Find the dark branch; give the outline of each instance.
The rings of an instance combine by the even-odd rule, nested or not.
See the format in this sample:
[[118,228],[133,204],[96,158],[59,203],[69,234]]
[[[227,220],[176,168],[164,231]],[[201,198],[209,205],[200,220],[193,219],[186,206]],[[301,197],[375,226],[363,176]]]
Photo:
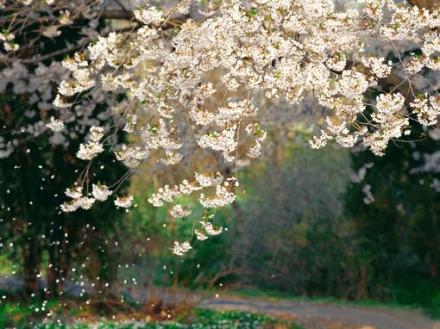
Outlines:
[[[67,55],[80,50],[86,47],[93,39],[91,38],[85,38],[80,42],[69,47],[52,52],[48,54],[35,57],[27,59],[23,59],[9,58],[4,60],[11,62],[16,60],[24,64],[33,64],[37,63],[42,62],[51,58],[63,55]],[[121,33],[135,30],[140,26],[138,25],[132,26],[114,30],[108,32],[103,34],[102,36],[106,36],[113,32]]]
[[134,19],[134,16],[132,12],[130,11],[115,9],[108,9],[102,12],[102,18],[111,19],[130,20]]

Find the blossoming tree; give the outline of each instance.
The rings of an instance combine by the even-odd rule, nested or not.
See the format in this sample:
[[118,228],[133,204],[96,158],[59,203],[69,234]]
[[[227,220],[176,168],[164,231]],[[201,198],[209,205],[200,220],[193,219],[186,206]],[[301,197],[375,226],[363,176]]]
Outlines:
[[[202,240],[223,230],[213,224],[213,209],[231,204],[236,198],[237,177],[234,170],[222,174],[220,169],[227,164],[236,169],[242,163],[261,155],[268,134],[260,120],[266,109],[260,104],[282,101],[290,103],[292,112],[306,100],[312,100],[324,110],[325,123],[309,144],[316,149],[334,141],[344,147],[364,146],[379,156],[383,155],[390,141],[413,137],[410,122],[415,120],[425,127],[436,126],[440,109],[440,97],[434,89],[419,90],[414,82],[422,77],[421,70],[436,71],[440,70],[440,12],[434,1],[361,0],[337,10],[332,0],[255,0],[192,1],[188,0],[162,6],[142,6],[131,12],[124,8],[123,14],[131,22],[120,31],[84,40],[77,52],[63,61],[63,65],[71,74],[59,84],[58,93],[53,103],[59,112],[45,122],[56,134],[68,138],[65,118],[74,115],[82,107],[89,107],[106,95],[123,92],[128,98],[109,107],[107,120],[90,127],[87,138],[79,146],[76,157],[84,162],[84,168],[76,184],[66,190],[67,199],[60,207],[65,213],[89,208],[112,197],[116,207],[131,208],[134,197],[117,192],[118,182],[97,183],[93,177],[92,163],[108,151],[127,167],[127,175],[133,173],[144,162],[176,167],[183,164],[196,170],[179,184],[160,187],[148,200],[155,206],[171,205],[171,215],[175,217],[190,216],[191,212],[178,201],[183,197],[196,195],[201,205],[210,211],[194,228],[194,236],[183,242],[175,242],[174,253],[181,255],[190,250],[192,240]],[[15,43],[12,31],[3,32],[5,50],[13,54],[20,51],[20,43]],[[389,60],[377,54],[376,47],[389,46],[397,59]],[[131,135],[129,144],[117,139],[120,129]],[[44,1],[20,1],[28,5]],[[46,6],[52,6],[54,1],[45,1]],[[208,160],[195,164],[200,157]],[[57,33],[51,26],[47,33]],[[378,97],[370,98],[373,90]]]

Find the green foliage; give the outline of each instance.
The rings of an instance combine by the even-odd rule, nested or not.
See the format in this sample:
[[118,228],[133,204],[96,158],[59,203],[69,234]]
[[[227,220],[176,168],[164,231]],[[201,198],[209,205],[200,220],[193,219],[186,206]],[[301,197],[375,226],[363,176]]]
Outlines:
[[228,263],[234,257],[233,252],[233,243],[237,233],[234,227],[237,218],[234,218],[234,212],[229,208],[216,212],[215,217],[215,225],[225,227],[226,231],[218,236],[210,237],[208,240],[197,243],[193,251],[181,261],[177,260],[173,256],[170,260],[177,270],[176,276],[179,283],[190,288],[199,288],[197,287],[212,288],[220,281],[224,283],[234,279],[236,274],[230,268]]
[[318,151],[311,150],[300,138],[296,143],[283,150],[282,160],[269,161],[260,171],[249,173],[247,185],[252,187],[248,190],[248,198],[240,203],[239,222],[241,226],[235,243],[234,252],[244,274],[239,280],[243,284],[271,290],[282,290],[291,294],[310,295],[347,295],[346,290],[350,288],[347,268],[354,257],[350,255],[352,247],[349,239],[350,231],[342,219],[342,205],[339,198],[343,194],[349,171],[349,161],[348,154],[339,150],[330,148]]
[[57,303],[53,301],[43,303],[41,302],[36,302],[28,304],[14,303],[11,302],[7,303],[0,303],[0,329],[5,328],[17,327],[18,328],[25,328],[29,327],[29,321],[34,318],[40,318],[45,316],[49,308],[57,307]]
[[240,193],[237,202],[229,208],[215,212],[215,225],[224,227],[228,230],[220,235],[195,244],[194,248],[183,258],[173,256],[169,250],[174,240],[183,241],[191,237],[194,224],[203,217],[203,211],[191,200],[183,200],[196,209],[190,217],[176,220],[168,217],[166,210],[154,208],[138,197],[138,208],[134,210],[126,224],[130,227],[125,241],[132,250],[133,243],[142,237],[152,237],[148,243],[143,243],[150,249],[142,251],[145,260],[137,259],[138,275],[130,271],[123,278],[139,277],[141,272],[154,273],[153,282],[160,285],[178,284],[190,288],[211,288],[221,285],[249,285],[272,290],[279,289],[295,294],[326,295],[334,294],[341,296],[349,295],[348,289],[357,289],[350,284],[347,270],[354,260],[353,247],[350,243],[350,229],[342,219],[342,204],[339,200],[344,191],[349,172],[349,158],[347,153],[331,148],[319,151],[310,150],[301,135],[296,142],[282,150],[283,158],[280,163],[275,160],[259,164],[242,173],[240,179],[246,188],[246,194]]
[[[355,229],[355,238],[358,244],[359,255],[362,263],[364,281],[362,297],[366,297],[396,302],[401,304],[421,307],[434,316],[440,316],[439,300],[440,288],[439,282],[440,248],[438,242],[440,231],[440,194],[431,187],[433,180],[439,177],[438,173],[418,171],[417,168],[423,167],[425,159],[424,154],[430,154],[438,150],[440,143],[427,137],[422,141],[396,144],[389,147],[385,156],[381,157],[372,156],[369,152],[360,152],[352,156],[354,170],[358,171],[365,163],[373,164],[361,183],[353,183],[348,187],[345,198],[347,216]],[[366,184],[370,185],[375,201],[368,205],[364,203],[364,194],[362,189]],[[420,131],[419,135],[427,135],[426,132]]]
[[440,284],[437,280],[424,276],[418,276],[413,273],[410,272],[401,274],[400,277],[396,277],[392,282],[387,283],[387,286],[389,293],[388,299],[391,300],[399,305],[403,305],[421,309],[428,315],[436,319],[440,319]]
[[193,237],[193,225],[204,217],[204,209],[193,199],[183,199],[178,202],[193,209],[192,213],[188,218],[174,219],[169,216],[167,207],[157,208],[150,205],[138,191],[136,201],[137,207],[131,211],[128,219],[119,225],[118,234],[124,243],[119,247],[124,259],[133,266],[127,269],[120,270],[120,280],[129,280],[134,277],[139,282],[147,282],[162,286],[167,286],[177,283],[191,288],[204,287],[212,287],[216,282],[216,277],[225,270],[225,261],[230,260],[232,256],[230,248],[235,232],[234,226],[235,219],[231,209],[224,209],[216,212],[214,222],[216,226],[222,226],[226,229],[224,233],[202,242],[195,242],[193,250],[184,257],[177,257],[170,251],[174,241],[182,241]]
[[[46,329],[86,329],[90,328],[105,329],[203,329],[269,329],[273,328],[294,329],[300,329],[302,328],[290,322],[286,321],[275,320],[267,316],[257,314],[240,312],[219,312],[202,309],[196,309],[177,322],[173,321],[159,322],[129,321],[121,323],[102,321],[98,323],[90,324],[83,322],[75,322],[68,324],[61,322],[49,322],[40,324],[36,324],[31,328]],[[25,314],[30,312],[25,309],[6,305],[3,305],[0,311],[3,319],[7,316],[13,317],[18,313]],[[23,323],[19,323],[14,325],[19,329],[27,329],[29,325]],[[5,328],[11,323],[4,321],[0,323],[0,328]]]

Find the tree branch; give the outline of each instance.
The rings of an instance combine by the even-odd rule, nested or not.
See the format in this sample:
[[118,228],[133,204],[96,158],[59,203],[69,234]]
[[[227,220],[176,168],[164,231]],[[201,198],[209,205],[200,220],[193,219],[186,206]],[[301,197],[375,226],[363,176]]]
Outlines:
[[438,8],[440,7],[440,1],[438,0],[408,0],[408,1],[411,5],[416,6],[420,8],[424,8],[429,10],[433,9]]
[[133,14],[133,12],[124,10],[116,9],[108,9],[104,11],[103,12],[101,16],[104,18],[109,19],[131,20],[135,18]]
[[[27,59],[23,59],[11,58],[1,59],[0,61],[9,62],[17,61],[23,64],[33,64],[37,63],[62,55],[66,55],[79,50],[87,46],[93,39],[89,37],[84,39],[80,42],[78,44],[74,44],[70,46],[50,53],[43,55]],[[108,35],[112,32],[120,33],[125,32],[131,31],[136,29],[140,26],[138,25],[134,26],[126,27],[119,29],[113,30],[103,34],[104,37]]]

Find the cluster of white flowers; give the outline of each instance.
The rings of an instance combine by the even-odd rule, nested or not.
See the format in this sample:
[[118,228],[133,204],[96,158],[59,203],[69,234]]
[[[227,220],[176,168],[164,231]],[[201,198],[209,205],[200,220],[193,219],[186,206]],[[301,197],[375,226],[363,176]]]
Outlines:
[[[83,187],[79,185],[74,186],[65,190],[65,195],[71,199],[69,201],[65,202],[61,205],[61,210],[65,212],[73,212],[81,208],[82,209],[87,210],[91,208],[95,201],[99,201],[103,202],[107,200],[113,193],[106,185],[100,184],[92,184],[92,193],[86,193],[86,195],[83,194]],[[128,208],[132,206],[133,200],[133,195],[128,195],[126,196],[120,196],[115,199],[114,203],[117,207],[124,208]]]
[[206,208],[217,208],[226,206],[234,202],[235,198],[236,197],[234,192],[229,190],[226,186],[217,185],[216,188],[215,195],[210,197],[207,197],[202,193],[200,197],[200,203]]
[[221,184],[223,180],[223,176],[219,173],[218,172],[213,176],[208,175],[195,172],[195,179],[198,184],[202,187],[206,187],[215,186]]
[[217,229],[216,230],[211,222],[206,222],[200,221],[200,223],[203,228],[203,229],[206,233],[206,234],[214,236],[221,234],[223,230],[223,228],[221,227]]
[[383,57],[379,58],[373,57],[374,56],[367,58],[362,58],[362,64],[371,69],[371,72],[378,78],[385,78],[390,75],[390,74],[392,70],[392,63],[388,63],[388,64],[384,63],[385,59]]
[[397,93],[393,94],[382,94],[377,97],[376,110],[372,116],[373,124],[378,125],[378,129],[373,133],[369,135],[365,138],[365,144],[370,146],[373,152],[378,155],[383,155],[388,143],[392,139],[401,137],[403,130],[409,126],[409,118],[401,111],[404,105],[405,99],[401,94]]
[[112,193],[107,186],[98,184],[99,185],[93,184],[92,187],[92,195],[96,200],[101,201],[103,202],[107,200],[108,198]]
[[[183,180],[181,184],[170,187],[169,185],[159,188],[157,192],[152,195],[148,200],[154,207],[159,207],[167,203],[171,203],[178,198],[192,194],[194,192],[199,192],[210,188],[211,187],[215,187],[215,191],[214,195],[207,197],[204,193],[200,193],[200,203],[206,208],[212,208],[221,207],[232,203],[235,199],[235,194],[231,191],[234,186],[238,186],[238,183],[235,178],[229,178],[225,180],[223,178],[219,173],[212,175],[196,173],[194,182],[189,182],[187,179]],[[176,211],[174,207],[172,211]],[[183,217],[181,216],[173,216],[176,217]]]
[[194,232],[196,236],[196,239],[200,241],[208,240],[208,236],[215,236],[221,234],[223,231],[223,227],[220,227],[216,230],[211,222],[200,221],[201,229],[195,229]]
[[[310,141],[313,147],[322,147],[332,140],[346,148],[361,144],[382,156],[390,141],[410,133],[409,118],[414,117],[424,126],[434,126],[439,116],[439,97],[431,93],[423,97],[416,97],[411,81],[422,69],[439,70],[439,37],[440,15],[438,10],[428,10],[393,0],[361,0],[359,6],[348,7],[343,11],[336,10],[332,0],[228,0],[210,3],[194,18],[188,18],[191,1],[180,1],[177,8],[161,8],[152,6],[134,11],[134,17],[141,26],[130,32],[112,33],[97,38],[96,42],[63,62],[72,75],[60,83],[55,105],[73,113],[81,106],[81,98],[88,105],[104,93],[123,92],[129,97],[130,107],[122,106],[112,112],[116,125],[104,125],[106,134],[114,136],[108,128],[121,129],[133,137],[128,139],[132,144],[104,143],[104,128],[93,128],[88,140],[80,145],[77,157],[88,162],[107,149],[115,154],[116,159],[131,169],[150,159],[164,166],[173,166],[184,161],[186,156],[193,154],[202,155],[213,159],[208,171],[218,170],[225,163],[239,165],[264,153],[263,143],[267,137],[260,120],[261,97],[268,102],[284,101],[290,105],[298,105],[307,98],[313,98],[319,106],[326,109],[321,133]],[[197,192],[200,203],[207,209],[230,205],[235,199],[235,183],[214,175],[195,174],[195,181],[183,180],[181,184],[161,187],[149,200],[155,207],[171,202]],[[385,57],[375,54],[371,40],[379,44],[391,44],[400,62],[386,62]],[[411,87],[406,95],[399,89],[390,90],[380,89],[380,83],[391,77],[399,77]],[[66,121],[61,116],[46,125],[60,135]],[[67,11],[60,13],[59,24],[70,24],[72,14]],[[132,199],[126,197],[115,200],[117,207],[131,207]],[[175,244],[174,252],[181,255],[191,248],[190,244]],[[417,54],[403,52],[403,46],[409,43],[420,48]],[[172,208],[172,214],[179,218],[185,211],[177,205]],[[380,93],[373,105],[368,100],[372,89]],[[105,199],[106,192],[95,190],[94,200]],[[13,41],[13,36],[3,34],[3,41]],[[205,226],[196,237],[209,234]],[[187,18],[182,23],[181,14]]]
[[[4,28],[0,33],[0,93],[17,100],[25,105],[24,118],[18,118],[20,111],[14,108],[12,123],[8,120],[6,133],[0,143],[0,158],[8,157],[28,140],[47,137],[51,145],[67,148],[72,141],[83,137],[85,132],[93,125],[111,126],[108,114],[103,113],[96,115],[105,107],[110,106],[119,101],[115,94],[106,93],[98,86],[89,92],[93,102],[72,104],[71,99],[57,94],[57,88],[63,81],[67,80],[72,72],[61,64],[45,45],[46,39],[59,37],[56,42],[65,45],[65,49],[59,48],[56,53],[68,52],[69,48],[76,45],[64,39],[59,28],[72,24],[75,19],[81,18],[89,23],[78,29],[78,43],[88,42],[98,34],[96,27],[103,8],[102,4],[82,0],[8,1],[1,0],[0,4]],[[83,81],[82,75],[87,74],[86,70],[75,73],[77,79]],[[83,61],[78,68],[87,67],[87,61]],[[75,58],[82,57],[76,53]],[[27,42],[23,45],[15,43]],[[69,105],[73,108],[66,109]]]
[[422,124],[426,126],[434,126],[438,122],[438,118],[440,115],[440,96],[432,96],[424,95],[415,99],[410,105],[413,109],[417,116],[418,121]]
[[18,44],[14,42],[15,36],[13,33],[7,31],[3,31],[1,32],[0,33],[0,42],[2,42],[4,47],[5,51],[9,52],[10,51],[14,51],[18,49],[19,47],[19,45]]
[[22,118],[16,117],[11,124],[4,122],[7,126],[0,142],[0,158],[7,158],[27,140],[47,137],[50,144],[56,146],[68,147],[70,143],[84,135],[93,125],[110,126],[111,122],[108,115],[101,111],[100,120],[96,116],[98,106],[112,106],[117,100],[117,95],[106,94],[99,88],[94,89],[92,95],[98,102],[78,104],[71,109],[60,108],[51,103],[56,94],[56,85],[63,79],[67,78],[68,72],[59,62],[53,61],[49,66],[41,63],[32,68],[18,62],[14,62],[0,71],[0,93],[5,94],[18,98],[27,106]]
[[134,14],[136,18],[137,19],[143,23],[147,25],[150,25],[159,26],[164,19],[164,17],[163,12],[159,10],[155,7],[153,7],[146,9],[142,9],[134,11]]
[[51,121],[47,124],[46,125],[48,128],[55,132],[61,132],[64,128],[64,122],[60,120],[56,119],[53,117],[51,117],[50,120]]
[[143,149],[139,146],[131,147],[126,146],[128,145],[123,144],[120,150],[115,153],[117,160],[118,160],[124,163],[127,167],[131,168],[135,168],[139,166],[143,160],[147,158],[148,154],[147,150]]
[[181,197],[185,195],[189,195],[195,191],[199,191],[203,188],[194,183],[191,183],[187,180],[183,180],[181,184],[170,187],[168,184],[163,187],[159,188],[157,192],[152,195],[147,201],[157,208],[167,203],[173,202],[174,199]]
[[66,189],[65,193],[71,200],[61,205],[61,209],[65,212],[73,212],[80,208],[86,210],[90,209],[95,201],[95,199],[87,196],[83,196],[82,190],[82,186],[77,186],[70,188]]
[[114,202],[114,203],[117,207],[124,208],[129,208],[131,207],[133,203],[133,199],[134,199],[132,195],[129,195],[125,196],[117,197]]
[[[194,229],[194,235],[198,241],[203,241],[207,240],[211,236],[217,236],[223,232],[223,227],[215,228],[211,222],[207,221],[199,221],[200,229]],[[176,241],[173,250],[174,254],[181,256],[185,255],[188,251],[192,249],[190,241],[186,241],[182,243]]]
[[77,153],[77,157],[82,160],[91,160],[104,151],[104,147],[101,143],[101,139],[102,139],[104,135],[103,131],[105,130],[101,127],[92,126],[90,130],[89,141],[81,144],[78,152]]
[[73,72],[75,80],[75,84],[67,81],[63,81],[60,85],[58,91],[62,95],[68,97],[92,88],[95,84],[95,81],[91,78],[90,73],[87,69],[78,69]]
[[180,218],[189,216],[191,214],[191,210],[188,209],[180,204],[175,204],[170,211],[170,215],[175,218]]
[[181,256],[185,255],[188,251],[192,249],[192,248],[189,242],[186,241],[182,243],[175,241],[172,250],[175,255]]

